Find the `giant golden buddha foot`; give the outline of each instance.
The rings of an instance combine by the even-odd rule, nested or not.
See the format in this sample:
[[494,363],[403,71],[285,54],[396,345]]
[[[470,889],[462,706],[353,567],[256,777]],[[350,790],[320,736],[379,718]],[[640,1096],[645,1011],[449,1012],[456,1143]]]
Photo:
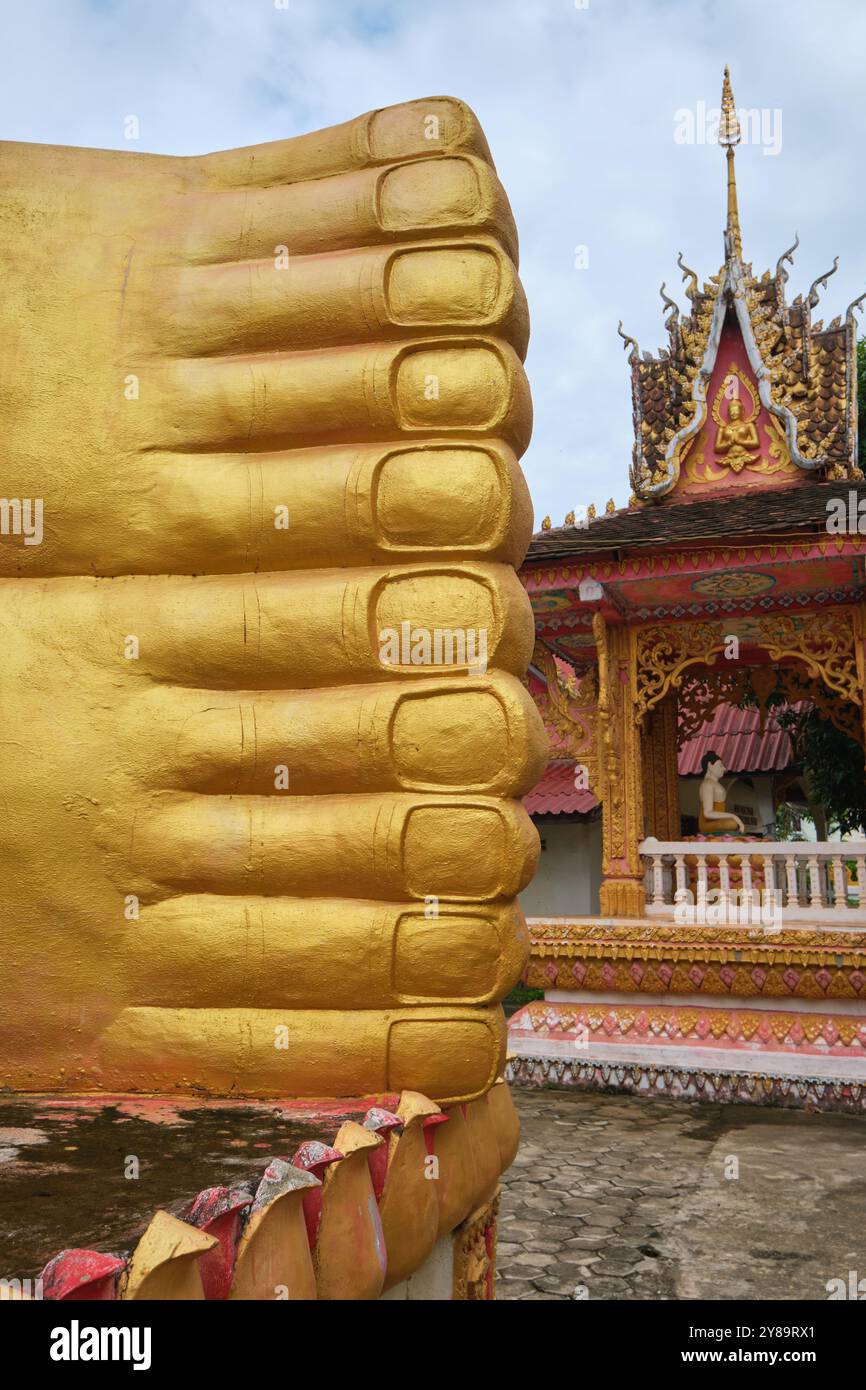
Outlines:
[[539,777],[545,760],[545,733],[521,678],[534,644],[530,607],[515,573],[532,529],[528,495],[516,461],[530,437],[530,400],[521,362],[529,333],[512,218],[476,119],[462,103],[438,97],[378,112],[337,128],[266,146],[189,159],[25,145],[0,145],[0,349],[5,533],[0,538],[3,645],[3,986],[0,995],[1,1083],[20,1088],[183,1090],[256,1095],[344,1095],[410,1088],[449,1102],[483,1093],[503,1066],[501,1000],[522,968],[526,939],[515,897],[533,872],[538,838],[516,798]]

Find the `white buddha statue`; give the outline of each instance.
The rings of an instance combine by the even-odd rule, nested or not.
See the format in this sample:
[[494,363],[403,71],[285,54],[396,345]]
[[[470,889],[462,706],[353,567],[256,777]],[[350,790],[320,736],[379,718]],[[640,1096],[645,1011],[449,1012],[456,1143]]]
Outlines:
[[699,813],[698,824],[700,834],[717,835],[734,832],[741,834],[745,833],[744,825],[740,818],[725,811],[726,796],[727,792],[720,782],[726,770],[718,754],[709,750],[704,756],[702,762],[703,778],[699,791]]

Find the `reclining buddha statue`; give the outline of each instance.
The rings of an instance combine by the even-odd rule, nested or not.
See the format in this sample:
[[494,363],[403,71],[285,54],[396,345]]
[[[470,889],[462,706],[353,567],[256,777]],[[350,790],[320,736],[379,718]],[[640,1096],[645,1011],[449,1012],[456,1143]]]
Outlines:
[[476,118],[460,101],[438,97],[375,112],[328,130],[262,146],[190,158],[21,144],[0,145],[0,261],[4,533],[0,538],[3,644],[1,1084],[19,1090],[193,1092],[198,1095],[340,1097],[411,1088],[441,1103],[482,1096],[504,1069],[502,998],[521,973],[528,940],[516,897],[534,872],[539,840],[519,801],[547,760],[543,725],[521,680],[534,645],[531,607],[516,575],[531,532],[531,506],[517,459],[528,443],[532,411],[522,363],[529,333],[512,216]]

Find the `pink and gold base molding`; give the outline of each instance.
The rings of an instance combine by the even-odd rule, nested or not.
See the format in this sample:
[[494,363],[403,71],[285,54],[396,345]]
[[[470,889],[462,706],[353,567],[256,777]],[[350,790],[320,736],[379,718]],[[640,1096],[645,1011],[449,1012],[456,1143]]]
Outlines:
[[866,933],[807,927],[768,932],[760,928],[735,926],[720,928],[592,919],[529,919],[531,958],[524,977],[526,984],[537,989],[654,994],[701,994],[746,999],[767,996],[786,1000],[866,1000]]
[[512,1017],[509,1027],[509,1077],[522,1082],[598,1087],[704,1099],[810,1104],[828,1108],[866,1109],[866,1020],[861,1013],[820,1011],[814,1006],[784,1011],[763,1000],[760,1007],[715,1006],[699,999],[680,1003],[550,998],[529,1004]]
[[682,925],[666,921],[589,918],[536,918],[529,921],[531,955],[523,980],[546,995],[512,1017],[509,1024],[509,1076],[523,1082],[624,1089],[641,1093],[851,1109],[866,1109],[866,932],[808,923],[771,931],[759,926]]
[[726,1051],[775,1052],[862,1063],[866,1081],[866,1015],[781,1010],[677,1004],[647,1005],[642,1003],[542,1001],[531,1002],[512,1018],[508,1033],[512,1052],[521,1039],[533,1043],[555,1039],[570,1046],[637,1044],[661,1047],[695,1046]]

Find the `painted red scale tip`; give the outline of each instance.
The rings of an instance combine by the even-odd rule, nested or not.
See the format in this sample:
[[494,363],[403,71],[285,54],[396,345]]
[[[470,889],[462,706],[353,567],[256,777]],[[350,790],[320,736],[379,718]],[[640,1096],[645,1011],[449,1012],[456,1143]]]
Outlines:
[[403,1123],[397,1114],[377,1106],[369,1108],[363,1120],[363,1127],[382,1135],[386,1135],[395,1129],[402,1129]]
[[215,1238],[219,1244],[199,1258],[199,1267],[205,1298],[209,1301],[222,1301],[227,1299],[231,1288],[244,1214],[254,1199],[246,1188],[213,1187],[200,1192],[191,1204],[184,1219]]
[[[373,1106],[367,1112],[363,1121],[363,1126],[387,1141],[391,1133],[401,1132],[404,1124],[396,1114],[381,1107]],[[390,1145],[386,1142],[368,1152],[368,1167],[377,1203],[381,1200],[385,1186],[389,1161]]]
[[48,1262],[40,1276],[43,1286],[43,1298],[47,1300],[114,1301],[117,1296],[118,1277],[125,1267],[125,1260],[112,1255],[83,1249],[63,1250]]
[[381,1107],[375,1106],[368,1110],[362,1123],[365,1128],[379,1136],[385,1142],[368,1151],[367,1162],[375,1199],[378,1204],[381,1200],[386,1182],[390,1153],[389,1135],[401,1132],[403,1127],[402,1122],[397,1115]]
[[422,1123],[425,1144],[425,1148],[428,1155],[433,1155],[435,1151],[435,1130],[438,1125],[449,1121],[449,1115],[441,1112],[425,1117]]
[[203,1190],[193,1199],[183,1219],[201,1229],[205,1229],[208,1224],[221,1217],[249,1206],[253,1200],[252,1193],[244,1187],[233,1188],[218,1186]]
[[[320,1167],[325,1168],[331,1163],[343,1158],[343,1154],[334,1148],[320,1141],[306,1141],[298,1147],[291,1161],[294,1166],[300,1168],[311,1171]],[[322,1173],[316,1172],[316,1176],[322,1177]]]
[[[340,1151],[320,1141],[306,1141],[299,1146],[291,1161],[295,1167],[312,1172],[316,1177],[323,1179],[324,1170],[332,1163],[345,1157]],[[303,1208],[308,1239],[311,1250],[315,1248],[322,1209],[323,1187],[317,1187],[305,1193],[303,1199]]]

